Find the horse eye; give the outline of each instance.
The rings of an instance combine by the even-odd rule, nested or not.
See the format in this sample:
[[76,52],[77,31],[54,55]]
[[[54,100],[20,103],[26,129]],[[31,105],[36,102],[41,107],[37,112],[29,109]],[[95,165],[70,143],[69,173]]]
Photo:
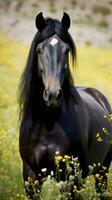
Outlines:
[[70,49],[68,46],[65,51],[65,54],[68,54]]
[[37,52],[38,54],[42,54],[44,53],[40,50],[38,50]]
[[40,69],[40,72],[43,73],[43,69]]
[[43,52],[41,48],[37,48],[37,53],[39,54],[43,54]]

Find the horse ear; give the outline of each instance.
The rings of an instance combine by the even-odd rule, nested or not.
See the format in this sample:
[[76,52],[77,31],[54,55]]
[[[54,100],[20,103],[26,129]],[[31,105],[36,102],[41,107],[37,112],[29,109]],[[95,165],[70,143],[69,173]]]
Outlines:
[[61,21],[62,27],[66,30],[68,30],[70,26],[71,21],[69,15],[65,12],[64,11],[63,16]]
[[38,14],[37,15],[35,20],[35,24],[39,32],[42,31],[45,27],[46,26],[46,22],[43,16],[43,13],[41,12]]

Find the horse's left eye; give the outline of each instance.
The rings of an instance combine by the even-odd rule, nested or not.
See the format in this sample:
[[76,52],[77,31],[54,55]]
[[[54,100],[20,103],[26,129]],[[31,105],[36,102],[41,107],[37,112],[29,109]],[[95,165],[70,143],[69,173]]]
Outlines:
[[40,69],[40,72],[43,73],[43,69]]
[[65,50],[65,54],[68,54],[70,49],[68,46]]
[[43,54],[43,52],[41,48],[37,48],[37,53],[39,54]]
[[44,53],[40,50],[38,50],[37,52],[38,54],[42,54]]

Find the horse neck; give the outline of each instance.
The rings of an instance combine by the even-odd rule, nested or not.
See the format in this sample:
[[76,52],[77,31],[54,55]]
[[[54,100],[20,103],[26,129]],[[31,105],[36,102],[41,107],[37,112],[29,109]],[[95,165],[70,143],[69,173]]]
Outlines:
[[42,101],[41,103],[40,101],[40,109],[39,120],[40,124],[48,129],[52,128],[55,123],[58,119],[59,114],[61,109],[61,107],[57,108],[51,108],[45,105],[46,104]]

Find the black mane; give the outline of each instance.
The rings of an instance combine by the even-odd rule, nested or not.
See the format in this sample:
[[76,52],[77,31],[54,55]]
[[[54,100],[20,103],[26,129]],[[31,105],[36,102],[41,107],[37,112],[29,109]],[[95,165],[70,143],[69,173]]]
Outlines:
[[[19,94],[20,116],[22,119],[27,118],[28,118],[29,115],[31,117],[33,121],[37,120],[38,110],[40,100],[39,97],[39,91],[41,87],[39,78],[38,77],[38,69],[37,71],[38,65],[37,67],[38,64],[36,48],[38,44],[44,41],[55,34],[66,43],[69,44],[72,57],[73,64],[74,66],[74,61],[76,61],[76,47],[71,36],[68,31],[67,31],[63,28],[61,24],[58,20],[50,18],[47,18],[46,21],[47,25],[46,26],[41,32],[37,32],[32,42],[27,61],[26,67],[22,75],[19,88]],[[68,87],[69,84],[74,82],[73,81],[70,72],[69,68],[68,71],[68,76],[66,80],[65,87]]]

